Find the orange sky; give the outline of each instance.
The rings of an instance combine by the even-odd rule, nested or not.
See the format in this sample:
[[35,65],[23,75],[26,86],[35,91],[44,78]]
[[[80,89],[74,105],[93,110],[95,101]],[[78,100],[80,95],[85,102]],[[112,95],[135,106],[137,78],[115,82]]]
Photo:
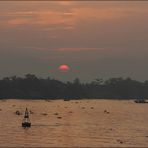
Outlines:
[[[0,1],[0,43],[1,47],[0,52],[0,67],[2,72],[0,77],[12,75],[22,75],[26,73],[33,73],[39,76],[46,76],[57,77],[63,80],[71,80],[76,77],[78,77],[85,81],[94,80],[97,76],[106,78],[110,77],[127,76],[142,80],[147,79],[148,72],[147,67],[148,44],[147,40],[148,36],[148,2],[124,2],[126,1],[119,2],[93,2],[89,1],[81,2],[76,1],[66,2],[62,1],[52,2],[36,2],[14,2],[16,1],[8,2],[4,2]],[[68,64],[73,70],[61,75],[57,69],[52,73],[48,73],[48,65],[55,69],[62,64]],[[81,70],[77,73],[73,72],[78,66]]]

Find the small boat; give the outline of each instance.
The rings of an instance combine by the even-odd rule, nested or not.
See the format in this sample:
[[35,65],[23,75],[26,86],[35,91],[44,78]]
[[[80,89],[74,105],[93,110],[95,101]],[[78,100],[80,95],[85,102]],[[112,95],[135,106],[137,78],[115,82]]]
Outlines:
[[138,99],[133,102],[137,103],[148,103],[146,100],[142,99]]
[[66,98],[65,97],[64,101],[70,101],[70,99]]
[[26,108],[25,114],[24,117],[22,124],[22,127],[26,128],[31,127],[31,122],[30,122],[28,109]]

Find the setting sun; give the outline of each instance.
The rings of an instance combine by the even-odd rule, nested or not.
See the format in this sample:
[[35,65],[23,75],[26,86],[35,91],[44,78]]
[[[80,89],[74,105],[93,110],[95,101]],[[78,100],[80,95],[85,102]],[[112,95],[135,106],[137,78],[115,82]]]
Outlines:
[[69,66],[64,64],[65,65],[61,65],[60,64],[59,69],[61,72],[66,72],[70,70],[70,67]]

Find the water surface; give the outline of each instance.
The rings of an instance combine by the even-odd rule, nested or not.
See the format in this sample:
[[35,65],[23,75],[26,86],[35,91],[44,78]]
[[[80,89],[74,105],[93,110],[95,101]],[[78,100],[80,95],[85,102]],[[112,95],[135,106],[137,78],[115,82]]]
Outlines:
[[[147,113],[148,111],[148,104],[137,104],[132,101],[105,100],[82,100],[74,101],[76,100],[68,101],[59,100],[55,101],[35,100],[16,100],[12,99],[10,100],[6,100],[0,101],[0,147],[4,147],[8,146],[13,147],[19,146],[30,147],[73,147],[112,147],[148,147],[148,125],[147,127],[148,119]],[[14,111],[18,110],[24,114],[25,108],[26,107],[34,113],[29,115],[32,123],[32,127],[28,129],[24,129],[20,126],[24,115],[17,116]],[[109,113],[104,112],[105,110]]]

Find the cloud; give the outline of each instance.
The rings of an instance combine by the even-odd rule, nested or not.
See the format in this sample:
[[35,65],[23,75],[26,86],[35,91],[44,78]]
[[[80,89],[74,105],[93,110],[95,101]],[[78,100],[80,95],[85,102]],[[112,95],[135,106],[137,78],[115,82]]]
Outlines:
[[102,51],[105,49],[103,48],[97,48],[91,47],[93,48],[82,47],[78,47],[72,48],[74,47],[68,48],[55,48],[51,49],[49,48],[35,47],[27,47],[25,48],[31,49],[37,51],[44,51],[44,52],[48,51],[63,52],[71,52],[86,51],[92,51],[90,52],[95,51]]
[[12,27],[16,26],[15,27],[23,25],[28,25],[29,21],[30,23],[29,19],[22,18],[18,18],[16,19],[8,20],[7,25],[10,26],[14,26]]
[[36,27],[49,27],[49,25],[53,27],[54,25],[56,28],[56,25],[63,25],[65,27],[72,28],[74,24],[74,21],[72,17],[74,15],[70,12],[60,12],[52,10],[45,10],[41,11],[29,11],[21,12],[23,11],[17,12],[7,12],[0,15],[0,19],[1,17],[6,18],[0,20],[2,26],[2,23],[4,28],[6,26],[11,28],[13,27],[16,27],[24,25]]
[[[77,51],[75,52],[80,51],[96,51],[100,48],[78,48],[80,47],[76,48],[59,48],[55,49],[55,51],[64,52],[74,52]],[[102,49],[102,48],[99,49],[103,50]]]
[[[112,7],[107,5],[101,5],[101,7],[97,4],[98,8],[94,6],[81,5],[81,6],[74,5],[73,7],[70,7],[65,10],[49,9],[42,9],[36,8],[36,10],[29,9],[25,11],[4,11],[0,13],[0,20],[1,26],[3,23],[3,27],[16,27],[24,25],[28,26],[37,27],[50,27],[62,26],[63,29],[74,29],[78,23],[82,21],[82,20],[86,20],[90,21],[89,19],[97,21],[111,20],[125,17],[129,17],[129,15],[139,14],[147,12],[146,9],[142,9],[137,7],[131,7],[127,5],[122,5],[124,6],[118,5],[113,5]],[[67,5],[70,2],[66,2]],[[3,19],[1,19],[1,18],[5,18]]]

